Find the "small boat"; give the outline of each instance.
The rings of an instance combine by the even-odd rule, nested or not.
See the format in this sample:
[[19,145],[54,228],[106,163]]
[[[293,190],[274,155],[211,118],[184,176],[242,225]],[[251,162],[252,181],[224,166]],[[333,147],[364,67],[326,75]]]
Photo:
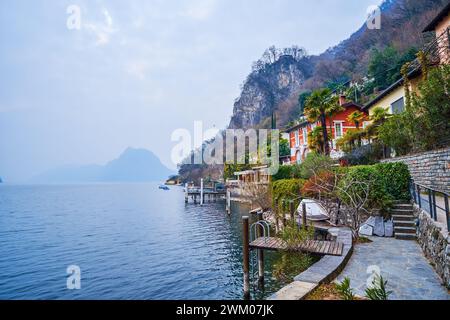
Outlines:
[[321,204],[312,199],[306,199],[302,200],[297,210],[298,214],[303,217],[302,207],[304,203],[306,206],[306,216],[307,220],[314,221],[325,221],[330,219],[329,215],[328,214]]
[[159,188],[159,189],[164,190],[170,190],[170,188],[169,187],[164,185],[160,185]]

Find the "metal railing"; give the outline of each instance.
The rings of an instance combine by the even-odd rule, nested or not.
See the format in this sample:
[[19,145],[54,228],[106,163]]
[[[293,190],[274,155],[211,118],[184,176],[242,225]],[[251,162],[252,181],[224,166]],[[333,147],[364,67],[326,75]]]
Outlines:
[[424,186],[420,184],[416,183],[412,180],[410,184],[410,190],[412,198],[417,205],[423,210],[429,214],[434,221],[439,221],[438,217],[444,215],[447,227],[447,231],[450,232],[450,215],[449,194],[442,191],[440,191]]
[[[450,28],[448,28],[446,32],[444,32],[436,37],[433,37],[433,40],[429,42],[422,47],[421,51],[425,54],[428,66],[435,66],[441,64],[445,64],[449,63],[450,55],[450,45],[449,32]],[[408,74],[417,70],[421,70],[421,62],[419,58],[415,58],[415,59],[409,62],[408,69]]]

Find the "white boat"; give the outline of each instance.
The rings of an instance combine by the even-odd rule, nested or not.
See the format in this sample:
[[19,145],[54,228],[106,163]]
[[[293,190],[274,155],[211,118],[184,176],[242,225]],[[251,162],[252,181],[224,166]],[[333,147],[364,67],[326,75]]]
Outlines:
[[325,221],[330,219],[329,215],[328,214],[321,204],[320,204],[316,201],[312,199],[306,199],[302,200],[298,208],[297,209],[298,214],[302,217],[303,215],[302,208],[304,203],[306,206],[306,216],[307,220],[314,221]]

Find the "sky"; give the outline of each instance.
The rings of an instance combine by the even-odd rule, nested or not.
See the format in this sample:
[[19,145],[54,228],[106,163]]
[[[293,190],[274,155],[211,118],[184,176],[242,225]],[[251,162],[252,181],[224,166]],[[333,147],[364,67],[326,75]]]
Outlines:
[[[9,182],[24,182],[33,176],[50,169],[64,165],[103,164],[115,158],[128,147],[145,148],[152,151],[170,168],[175,169],[177,165],[171,162],[171,151],[177,142],[170,141],[173,130],[183,128],[193,131],[194,121],[203,121],[203,128],[226,128],[232,114],[234,100],[239,96],[240,86],[251,70],[252,62],[258,59],[268,46],[287,47],[295,44],[303,47],[311,54],[318,54],[348,37],[364,23],[368,6],[380,4],[377,0],[114,0],[5,0],[0,2],[0,177]],[[80,9],[80,28],[70,28],[74,11],[67,11],[71,5]]]

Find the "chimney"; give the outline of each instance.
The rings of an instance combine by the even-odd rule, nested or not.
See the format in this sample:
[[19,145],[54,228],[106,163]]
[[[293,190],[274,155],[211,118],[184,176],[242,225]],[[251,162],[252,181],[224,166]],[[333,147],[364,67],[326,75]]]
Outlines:
[[346,96],[341,94],[339,97],[339,105],[342,106],[346,103]]

